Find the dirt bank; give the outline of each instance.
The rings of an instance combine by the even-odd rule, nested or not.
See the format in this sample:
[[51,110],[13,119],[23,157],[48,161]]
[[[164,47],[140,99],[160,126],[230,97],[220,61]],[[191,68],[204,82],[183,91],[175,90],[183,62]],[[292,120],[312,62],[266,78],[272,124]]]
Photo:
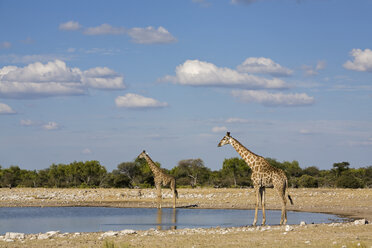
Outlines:
[[[103,247],[106,240],[119,246],[128,247],[224,247],[232,245],[239,247],[255,247],[259,246],[272,247],[301,247],[305,246],[324,247],[337,247],[357,245],[372,247],[372,225],[341,224],[334,226],[322,224],[318,225],[292,226],[293,230],[286,231],[285,227],[273,226],[268,229],[260,227],[231,228],[223,229],[218,228],[165,231],[139,231],[134,234],[117,235],[101,238],[102,233],[72,234],[61,234],[42,240],[35,238],[27,237],[21,240],[16,239],[12,242],[0,241],[0,247],[32,247]],[[155,189],[70,189],[16,188],[14,189],[0,189],[0,207],[31,206],[100,206],[123,207],[155,207]],[[289,189],[295,205],[288,205],[288,210],[331,213],[358,219],[363,218],[372,221],[372,189]],[[254,209],[255,199],[253,189],[206,189],[179,189],[178,207],[193,206],[200,208],[221,208]],[[267,193],[266,202],[267,209],[280,209],[279,199],[273,190],[269,189]],[[170,190],[163,189],[163,207],[171,207],[172,202]]]

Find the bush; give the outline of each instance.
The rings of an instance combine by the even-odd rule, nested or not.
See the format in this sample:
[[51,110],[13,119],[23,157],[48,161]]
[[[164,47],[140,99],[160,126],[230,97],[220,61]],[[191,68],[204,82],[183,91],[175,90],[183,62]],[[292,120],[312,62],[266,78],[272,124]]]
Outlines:
[[312,176],[308,175],[302,175],[299,179],[298,181],[299,187],[312,188],[317,188],[318,186],[318,179]]
[[364,186],[361,180],[357,179],[357,178],[350,174],[343,174],[337,179],[336,184],[337,187],[346,188],[363,188]]

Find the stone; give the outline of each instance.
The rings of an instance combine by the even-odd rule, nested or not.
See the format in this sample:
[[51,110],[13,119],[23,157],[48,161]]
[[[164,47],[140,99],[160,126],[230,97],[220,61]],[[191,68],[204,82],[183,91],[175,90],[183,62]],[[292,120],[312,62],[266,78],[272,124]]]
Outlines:
[[356,225],[363,225],[368,224],[368,221],[365,219],[358,219],[360,220],[355,220],[354,223]]
[[104,233],[103,233],[100,238],[111,237],[112,237],[116,236],[120,233],[116,231],[108,231]]
[[60,231],[50,231],[48,232],[39,234],[38,237],[39,241],[40,240],[48,239],[54,237],[60,233]]
[[294,229],[292,226],[288,225],[286,225],[285,230],[286,232],[291,231],[295,230]]
[[306,224],[306,222],[305,221],[301,221],[300,224],[300,226],[305,226]]
[[20,240],[25,238],[25,234],[23,233],[12,232],[8,232],[6,233],[4,238],[7,239],[20,239]]
[[123,235],[134,234],[138,233],[134,230],[128,229],[124,229],[126,230],[121,230],[119,233],[119,235]]

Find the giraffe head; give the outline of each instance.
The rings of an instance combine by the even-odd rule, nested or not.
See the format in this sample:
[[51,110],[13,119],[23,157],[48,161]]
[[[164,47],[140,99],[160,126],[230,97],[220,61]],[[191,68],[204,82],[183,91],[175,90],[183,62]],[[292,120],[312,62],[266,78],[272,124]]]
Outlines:
[[230,137],[230,132],[227,132],[227,133],[221,140],[218,145],[218,147],[220,147],[227,144],[230,144],[231,136]]
[[145,158],[147,155],[146,151],[144,149],[143,152],[137,157],[140,158]]

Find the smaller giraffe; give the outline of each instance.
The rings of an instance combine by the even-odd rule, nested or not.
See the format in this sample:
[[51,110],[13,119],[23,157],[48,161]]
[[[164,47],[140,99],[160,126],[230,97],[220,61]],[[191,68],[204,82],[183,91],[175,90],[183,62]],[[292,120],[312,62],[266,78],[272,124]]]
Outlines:
[[251,177],[254,187],[256,194],[256,200],[255,215],[253,225],[256,225],[259,202],[261,202],[262,208],[263,219],[262,220],[262,225],[265,225],[266,220],[265,209],[265,188],[272,187],[276,190],[282,202],[282,208],[281,219],[280,224],[286,224],[287,220],[286,205],[286,197],[288,197],[292,205],[293,202],[290,196],[287,189],[288,185],[288,181],[286,176],[283,170],[276,168],[272,166],[262,157],[255,154],[246,148],[234,138],[230,136],[230,132],[227,132],[226,136],[223,137],[218,145],[220,147],[227,144],[231,144],[233,147],[240,155],[245,161],[251,169],[252,173]]
[[146,152],[145,150],[137,157],[140,158],[144,158],[149,166],[152,172],[153,172],[154,178],[155,186],[157,190],[158,202],[158,208],[161,208],[162,195],[161,190],[161,185],[165,186],[169,185],[173,193],[173,197],[174,199],[173,204],[173,208],[176,208],[176,198],[178,198],[178,193],[176,189],[176,182],[174,177],[165,173],[164,171],[155,164]]

